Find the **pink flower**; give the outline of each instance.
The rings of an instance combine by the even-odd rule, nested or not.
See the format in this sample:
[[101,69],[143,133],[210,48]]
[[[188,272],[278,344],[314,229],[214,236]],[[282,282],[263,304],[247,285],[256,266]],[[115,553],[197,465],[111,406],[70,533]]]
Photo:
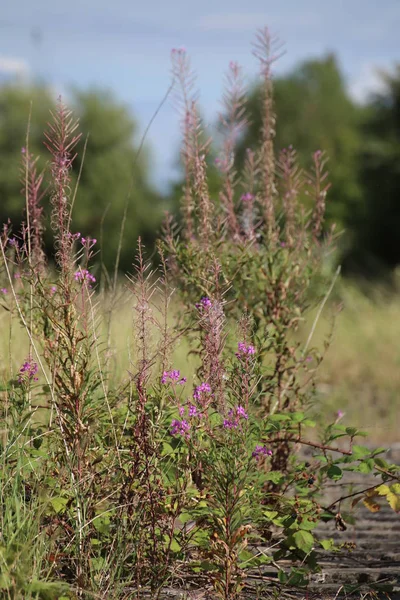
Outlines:
[[207,297],[202,297],[199,303],[195,303],[197,304],[195,305],[198,310],[207,309],[211,307],[212,305],[212,301]]
[[238,417],[243,418],[247,420],[248,418],[248,416],[243,407],[239,405],[236,409],[236,413]]
[[174,436],[179,435],[185,437],[189,437],[189,433],[190,427],[189,423],[185,420],[181,420],[174,419],[171,424],[171,435]]
[[86,269],[79,269],[81,270],[76,271],[74,275],[75,281],[81,282],[86,281],[93,283],[97,282],[96,281],[96,278]]
[[228,419],[225,418],[223,422],[223,428],[229,429],[238,428],[240,419],[248,420],[248,415],[245,411],[243,407],[239,405],[235,409],[231,409],[228,413]]
[[4,294],[4,295],[8,293],[8,292],[7,288],[0,288],[0,293]]
[[202,382],[199,386],[196,387],[194,392],[193,394],[193,398],[198,401],[204,400],[203,396],[211,393],[211,389],[210,385],[206,382]]
[[252,457],[256,458],[256,460],[260,458],[262,456],[269,456],[273,455],[271,450],[266,448],[266,446],[257,445],[252,453]]
[[186,53],[186,48],[182,46],[183,47],[176,48],[172,48],[171,52],[173,53],[171,54],[181,54],[181,55]]
[[241,201],[244,202],[250,202],[254,200],[254,195],[248,192],[247,193],[242,195],[241,197]]
[[19,370],[18,383],[20,384],[25,383],[31,380],[37,381],[39,379],[35,376],[38,371],[38,367],[37,363],[28,358],[23,364]]
[[81,237],[81,241],[82,245],[86,246],[89,248],[93,247],[97,242],[97,239],[88,237],[87,238],[83,237]]
[[177,383],[179,385],[183,385],[188,380],[184,377],[180,377],[180,371],[178,370],[172,370],[170,371],[164,371],[162,376],[161,379],[161,384],[165,384],[169,381],[173,383]]
[[190,405],[189,408],[189,417],[194,417],[198,416],[198,412],[196,406],[192,405]]
[[238,345],[238,351],[235,355],[239,358],[242,356],[246,355],[250,356],[255,354],[255,349],[253,345],[247,345],[243,342],[239,342]]

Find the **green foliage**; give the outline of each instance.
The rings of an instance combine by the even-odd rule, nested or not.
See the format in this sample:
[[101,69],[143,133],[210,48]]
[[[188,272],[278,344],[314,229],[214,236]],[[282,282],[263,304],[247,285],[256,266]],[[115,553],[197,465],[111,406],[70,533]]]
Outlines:
[[400,220],[400,213],[397,199],[400,192],[400,137],[399,133],[400,95],[400,68],[398,64],[391,74],[387,73],[381,74],[384,85],[384,91],[372,97],[366,108],[362,124],[363,145],[361,151],[361,174],[363,186],[363,205],[356,214],[356,228],[358,233],[353,250],[347,260],[349,270],[369,275],[381,275],[387,268],[392,269],[400,263],[400,255],[397,242]]
[[[359,127],[363,113],[350,98],[346,90],[344,78],[339,69],[336,58],[328,54],[325,58],[307,61],[299,65],[289,75],[274,78],[274,108],[277,116],[275,148],[277,152],[292,145],[298,153],[300,165],[304,168],[308,167],[309,158],[317,149],[324,149],[329,159],[330,180],[332,184],[327,205],[327,215],[329,222],[348,227],[352,223],[354,212],[362,198],[359,175],[358,154],[360,150],[361,138]],[[261,106],[262,91],[260,86],[254,88],[248,100],[248,109],[250,124],[238,148],[238,163],[242,167],[245,148],[253,148],[260,143],[262,111]]]
[[[74,190],[81,167],[82,171],[73,216],[73,230],[94,238],[107,240],[102,246],[101,258],[109,270],[113,269],[126,200],[129,201],[121,264],[122,268],[129,269],[131,258],[129,246],[139,235],[152,244],[162,218],[163,208],[160,198],[149,185],[149,158],[145,147],[138,157],[139,142],[136,125],[125,106],[117,103],[111,94],[95,89],[87,92],[72,91],[71,102],[80,121],[82,136],[71,175],[71,189]],[[29,132],[29,151],[36,156],[40,156],[39,170],[48,167],[48,156],[43,144],[44,138],[43,134],[51,117],[50,110],[55,110],[55,102],[47,88],[37,86],[30,88],[10,85],[0,88],[0,156],[3,167],[0,176],[0,221],[5,222],[10,218],[17,231],[25,205],[24,185],[21,181],[21,148],[26,146],[27,124],[31,106],[32,110]],[[51,253],[51,242],[48,199],[44,203],[48,218],[46,239],[47,251]],[[45,186],[49,181],[48,169],[45,175]],[[85,156],[83,150],[86,139],[88,140]]]

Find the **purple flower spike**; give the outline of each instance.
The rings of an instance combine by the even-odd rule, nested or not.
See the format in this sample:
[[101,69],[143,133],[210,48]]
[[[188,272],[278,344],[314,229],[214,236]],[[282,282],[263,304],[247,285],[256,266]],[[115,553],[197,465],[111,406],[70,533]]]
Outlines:
[[211,393],[211,389],[210,385],[206,382],[203,382],[203,383],[196,387],[194,392],[193,394],[193,398],[198,401],[202,400],[203,395],[209,394]]
[[271,450],[266,448],[266,446],[257,445],[252,453],[252,457],[256,458],[257,459],[261,457],[262,456],[269,456],[273,455]]
[[228,419],[224,419],[223,423],[223,427],[227,429],[231,429],[236,428],[238,427],[238,423],[236,421],[232,421]]
[[250,356],[255,354],[255,347],[252,345],[247,345],[243,342],[239,342],[238,345],[238,351],[235,355],[239,358],[242,356],[246,355]]
[[228,415],[228,419],[225,418],[223,422],[223,428],[229,429],[238,428],[240,419],[248,420],[248,415],[242,406],[239,405],[234,409],[229,410]]
[[189,437],[189,433],[190,427],[189,423],[185,420],[181,420],[174,419],[171,424],[171,435],[174,436],[178,435],[181,436],[185,437]]
[[189,408],[189,417],[194,417],[198,416],[198,412],[196,406],[192,405],[190,405]]
[[164,371],[162,376],[161,379],[161,383],[165,385],[168,381],[169,382],[175,383],[179,385],[184,385],[184,382],[185,384],[187,380],[185,377],[181,377],[180,372],[179,370],[172,370],[170,371]]
[[96,282],[96,278],[86,269],[82,269],[77,271],[76,271],[74,275],[75,281],[81,282],[86,281],[90,283],[94,283]]
[[210,308],[212,305],[212,301],[207,297],[202,297],[199,303],[195,303],[197,304],[195,305],[198,310],[201,310]]
[[96,244],[97,240],[98,239],[87,237],[88,238],[82,237],[81,236],[81,241],[82,245],[86,246],[89,248],[93,247]]
[[18,383],[21,384],[27,382],[31,380],[38,381],[38,377],[35,377],[38,371],[38,367],[37,363],[28,358],[23,364],[19,370]]
[[248,419],[248,415],[245,411],[243,407],[239,405],[236,409],[236,413],[239,418],[243,418],[247,420]]

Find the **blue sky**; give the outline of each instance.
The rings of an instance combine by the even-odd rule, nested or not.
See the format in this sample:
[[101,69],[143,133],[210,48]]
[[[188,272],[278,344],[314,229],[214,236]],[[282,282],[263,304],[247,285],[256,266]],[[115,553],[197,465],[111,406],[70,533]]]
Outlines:
[[[283,74],[301,60],[331,51],[337,54],[351,92],[359,101],[378,87],[377,68],[390,69],[395,61],[400,61],[400,0],[247,0],[203,0],[199,2],[179,0],[69,0],[65,2],[54,0],[0,0],[0,77],[39,78],[46,81],[56,93],[66,94],[70,85],[112,88],[119,99],[130,106],[143,131],[170,84],[170,48],[184,46],[187,50],[197,73],[201,107],[207,119],[212,121],[218,109],[224,73],[230,60],[236,60],[244,67],[250,81],[257,74],[257,63],[251,53],[251,45],[256,29],[266,24],[285,44],[286,53],[276,66],[276,74]],[[171,102],[166,102],[152,126],[148,138],[153,158],[152,180],[162,189],[173,175],[179,141],[178,116]]]

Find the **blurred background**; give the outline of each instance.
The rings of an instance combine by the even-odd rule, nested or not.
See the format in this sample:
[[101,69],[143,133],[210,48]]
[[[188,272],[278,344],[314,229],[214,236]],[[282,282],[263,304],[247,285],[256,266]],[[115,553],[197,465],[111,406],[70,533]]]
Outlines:
[[[151,249],[166,210],[176,213],[181,192],[181,172],[179,166],[179,116],[170,96],[162,103],[171,82],[170,49],[185,46],[198,77],[200,111],[211,134],[215,132],[224,75],[231,60],[238,61],[245,71],[250,92],[249,110],[251,122],[240,148],[257,144],[260,116],[257,63],[250,50],[257,28],[265,25],[284,42],[285,53],[276,64],[274,72],[277,121],[276,150],[291,144],[298,150],[300,161],[306,167],[312,152],[320,148],[327,151],[332,184],[328,205],[328,223],[335,222],[342,232],[335,261],[343,265],[344,278],[335,299],[345,305],[325,364],[321,392],[328,411],[340,410],[366,428],[373,429],[376,439],[400,438],[400,301],[398,296],[400,255],[400,1],[337,0],[329,3],[315,0],[252,0],[246,3],[232,0],[194,2],[150,0],[144,3],[133,0],[70,0],[66,3],[43,0],[1,0],[0,31],[0,223],[10,218],[17,229],[25,201],[20,192],[20,153],[25,140],[31,101],[30,149],[46,160],[42,139],[51,108],[59,94],[79,117],[83,136],[75,168],[75,177],[81,165],[84,140],[89,137],[74,218],[74,230],[101,239],[103,222],[107,243],[102,243],[102,260],[112,269],[127,192],[132,179],[133,185],[120,268],[130,270],[136,238],[140,234]],[[143,135],[157,110],[138,159],[137,152]]]

